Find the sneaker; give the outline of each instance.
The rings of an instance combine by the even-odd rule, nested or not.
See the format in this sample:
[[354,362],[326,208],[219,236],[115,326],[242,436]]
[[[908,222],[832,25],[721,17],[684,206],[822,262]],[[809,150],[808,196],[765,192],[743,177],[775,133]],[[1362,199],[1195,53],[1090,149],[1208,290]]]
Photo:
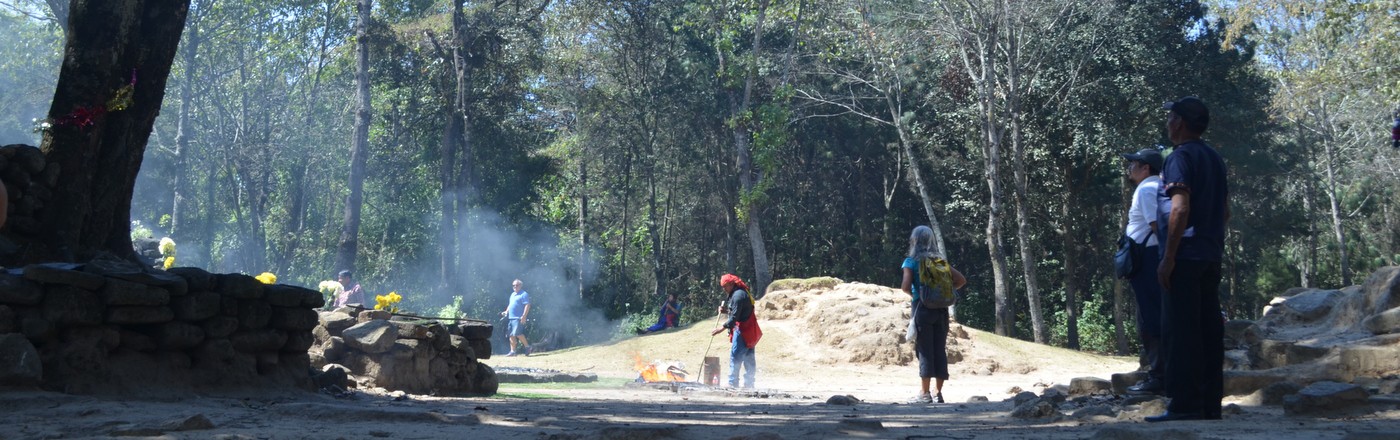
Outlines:
[[1133,386],[1128,387],[1128,391],[1133,394],[1159,394],[1164,390],[1163,382],[1154,378],[1150,378]]
[[942,396],[940,392],[933,397],[933,402],[936,403],[945,403],[943,396]]
[[504,356],[508,357],[512,357],[517,356],[517,353],[513,351],[511,351]]
[[914,404],[924,404],[933,403],[933,397],[929,394],[921,394],[916,397],[910,400],[909,403]]

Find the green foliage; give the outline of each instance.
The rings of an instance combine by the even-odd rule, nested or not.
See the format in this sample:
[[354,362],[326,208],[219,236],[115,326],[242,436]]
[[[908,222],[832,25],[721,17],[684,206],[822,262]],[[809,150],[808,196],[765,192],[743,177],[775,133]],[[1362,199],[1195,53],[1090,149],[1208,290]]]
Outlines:
[[458,318],[465,317],[463,306],[463,296],[457,295],[452,297],[452,302],[438,310],[436,317],[449,318]]

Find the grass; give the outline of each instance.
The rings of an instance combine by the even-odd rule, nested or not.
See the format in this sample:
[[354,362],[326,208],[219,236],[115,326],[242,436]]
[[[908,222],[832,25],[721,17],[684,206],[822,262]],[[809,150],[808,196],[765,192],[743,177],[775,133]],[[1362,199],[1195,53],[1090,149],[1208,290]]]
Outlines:
[[500,385],[501,388],[518,389],[541,390],[580,389],[602,389],[621,388],[627,383],[633,381],[628,379],[608,377],[600,377],[596,382],[558,382],[536,383],[504,383]]
[[519,392],[499,392],[491,396],[497,398],[531,400],[567,400],[567,397],[558,395],[543,393]]

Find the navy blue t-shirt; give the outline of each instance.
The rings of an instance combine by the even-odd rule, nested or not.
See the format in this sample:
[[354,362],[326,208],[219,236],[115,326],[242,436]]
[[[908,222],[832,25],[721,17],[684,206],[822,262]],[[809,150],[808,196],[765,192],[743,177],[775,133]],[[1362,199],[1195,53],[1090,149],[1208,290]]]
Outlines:
[[[1177,146],[1165,160],[1159,192],[1158,223],[1160,237],[1167,237],[1168,225],[1171,208],[1170,190],[1181,189],[1190,194],[1190,209],[1187,227],[1177,248],[1176,259],[1219,262],[1223,255],[1228,194],[1227,170],[1223,160],[1216,150],[1200,140],[1195,140]],[[1162,246],[1160,251],[1165,252],[1166,246]]]

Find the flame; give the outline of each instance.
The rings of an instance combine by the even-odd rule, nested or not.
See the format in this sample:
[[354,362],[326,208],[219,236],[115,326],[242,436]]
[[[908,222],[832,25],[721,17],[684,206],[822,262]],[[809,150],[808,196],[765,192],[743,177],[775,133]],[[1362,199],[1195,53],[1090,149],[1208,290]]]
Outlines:
[[634,362],[634,368],[639,374],[639,379],[646,382],[685,382],[688,373],[680,366],[678,362],[657,360],[649,363],[644,361],[640,354],[633,352]]

